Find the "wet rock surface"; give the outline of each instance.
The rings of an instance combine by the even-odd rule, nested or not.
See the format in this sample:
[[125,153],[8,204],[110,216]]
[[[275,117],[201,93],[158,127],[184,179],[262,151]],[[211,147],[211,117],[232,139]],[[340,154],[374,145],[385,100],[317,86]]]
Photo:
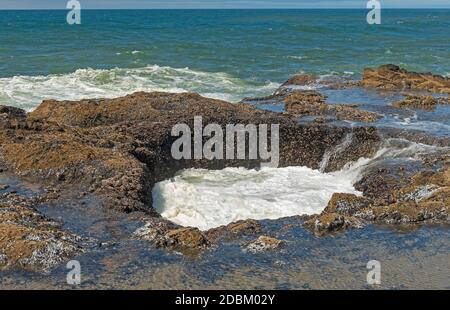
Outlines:
[[14,194],[2,194],[0,197],[0,270],[19,268],[32,271],[47,272],[71,258],[84,252],[81,238],[60,228],[61,224],[43,216],[38,212],[23,198]]
[[368,68],[363,71],[363,79],[359,85],[365,87],[389,90],[397,89],[404,90],[422,90],[437,93],[450,93],[450,80],[448,78],[430,73],[424,73],[410,72],[395,65],[389,64],[380,66],[376,69],[372,69]]
[[251,242],[246,246],[246,250],[250,252],[255,253],[271,251],[276,250],[282,247],[285,243],[284,241],[268,236],[261,236],[255,240]]
[[[286,88],[290,85],[307,86],[317,82],[316,76],[300,75],[290,80],[269,99],[279,101],[286,105],[286,114],[260,110],[249,104],[236,104],[205,98],[197,94],[138,93],[119,98],[73,101],[46,100],[31,114],[16,108],[0,106],[0,175],[7,173],[22,179],[27,178],[51,190],[39,199],[30,199],[15,191],[8,182],[0,181],[0,267],[49,270],[62,262],[83,252],[78,236],[61,228],[61,224],[39,213],[35,208],[63,199],[69,199],[76,206],[83,197],[93,195],[99,203],[94,206],[126,213],[142,213],[143,225],[129,234],[135,239],[146,240],[155,247],[172,250],[187,254],[195,254],[227,241],[249,238],[254,240],[250,248],[263,251],[278,248],[281,241],[260,234],[265,233],[260,222],[252,220],[241,221],[206,231],[188,227],[181,227],[165,220],[152,208],[152,188],[155,183],[173,177],[178,171],[188,168],[220,169],[230,167],[259,168],[259,160],[174,160],[171,155],[171,145],[178,138],[171,135],[172,126],[183,122],[192,128],[194,116],[203,116],[203,124],[216,123],[224,128],[228,124],[280,124],[280,166],[305,166],[325,172],[336,171],[363,158],[371,158],[384,148],[386,140],[397,139],[406,144],[397,149],[407,149],[419,145],[422,149],[404,155],[400,152],[391,158],[380,157],[376,164],[369,164],[361,170],[355,188],[361,192],[361,196],[335,193],[322,214],[302,217],[300,224],[320,236],[352,228],[361,228],[372,223],[397,225],[402,224],[449,223],[449,158],[448,139],[419,133],[392,130],[381,134],[379,129],[371,126],[340,126],[326,122],[328,117],[359,122],[371,122],[379,118],[379,114],[358,109],[356,105],[328,104],[324,95],[318,91],[309,91]],[[443,93],[448,92],[448,79],[428,74],[410,73],[394,66],[384,66],[376,70],[366,70],[360,86],[388,89],[428,90]],[[298,116],[322,116],[322,121],[298,122]],[[72,192],[74,198],[65,198],[60,193]],[[423,101],[423,97],[411,97],[412,101]]]
[[382,117],[376,113],[358,109],[356,105],[335,104],[331,105],[326,103],[326,97],[318,92],[316,91],[296,91],[284,99],[285,104],[285,111],[290,114],[297,116],[311,115],[318,116],[329,116],[334,117],[339,120],[345,120],[359,122],[374,122]]
[[428,95],[423,95],[407,94],[403,100],[392,103],[394,107],[403,108],[416,108],[420,109],[431,110],[435,109],[436,105],[450,104],[449,98],[439,97],[435,97]]

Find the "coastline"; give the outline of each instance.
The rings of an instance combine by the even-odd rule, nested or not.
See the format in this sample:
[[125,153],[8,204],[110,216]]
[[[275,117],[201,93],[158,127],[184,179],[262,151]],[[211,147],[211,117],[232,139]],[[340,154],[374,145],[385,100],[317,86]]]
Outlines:
[[[206,98],[194,93],[136,93],[119,98],[72,101],[45,100],[35,111],[28,113],[16,108],[0,106],[0,182],[1,228],[8,237],[0,239],[1,265],[8,272],[21,269],[45,273],[60,270],[63,262],[77,256],[99,255],[124,247],[139,252],[141,247],[150,248],[155,254],[170,257],[176,253],[195,261],[234,246],[234,255],[250,261],[259,255],[277,256],[290,251],[300,234],[330,241],[330,235],[339,240],[349,238],[356,240],[367,231],[375,235],[383,235],[384,227],[411,230],[410,236],[428,234],[437,242],[445,243],[449,220],[449,137],[408,130],[401,131],[373,126],[383,116],[354,105],[328,103],[322,92],[353,88],[411,94],[398,109],[417,109],[422,102],[426,108],[448,104],[449,79],[435,75],[409,72],[392,65],[364,71],[362,82],[354,83],[330,82],[320,89],[314,91],[301,89],[316,82],[314,76],[300,75],[290,80],[272,96],[257,100],[247,99],[238,104]],[[224,125],[228,123],[280,123],[280,167],[305,166],[323,172],[343,171],[351,163],[359,162],[358,180],[353,186],[364,195],[335,193],[322,213],[308,216],[302,215],[271,221],[245,220],[205,231],[192,227],[182,227],[163,218],[152,209],[152,188],[158,182],[170,179],[183,169],[200,168],[214,170],[232,167],[259,168],[258,160],[173,160],[170,155],[170,146],[174,139],[169,133],[173,125],[180,122],[192,125],[194,115],[201,115],[204,120]],[[283,113],[257,109],[266,102],[285,105]],[[102,223],[87,235],[83,231],[90,216]],[[429,95],[434,92],[447,94],[447,100],[430,100]],[[443,231],[443,241],[436,240],[432,225],[440,225],[435,231]],[[341,121],[358,123],[353,126],[342,125]],[[397,238],[395,233],[387,233],[388,238]],[[33,184],[33,190],[26,190],[26,184]],[[22,241],[11,244],[12,237]],[[112,233],[107,230],[108,225],[114,228]],[[109,225],[108,217],[115,218]],[[25,254],[23,247],[30,249]]]

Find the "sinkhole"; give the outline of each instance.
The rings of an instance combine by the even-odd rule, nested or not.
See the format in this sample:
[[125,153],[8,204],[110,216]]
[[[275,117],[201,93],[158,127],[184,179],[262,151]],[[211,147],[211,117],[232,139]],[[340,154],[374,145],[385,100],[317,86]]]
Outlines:
[[327,173],[305,167],[287,167],[283,168],[263,168],[256,170],[251,170],[243,168],[228,168],[221,170],[189,169],[181,171],[173,178],[155,184],[152,194],[154,208],[163,217],[177,224],[184,226],[196,227],[202,230],[206,230],[231,223],[240,220],[252,219],[256,220],[275,219],[298,215],[308,215],[321,213],[334,193],[348,193],[361,194],[353,188],[354,180],[354,175],[346,171]]

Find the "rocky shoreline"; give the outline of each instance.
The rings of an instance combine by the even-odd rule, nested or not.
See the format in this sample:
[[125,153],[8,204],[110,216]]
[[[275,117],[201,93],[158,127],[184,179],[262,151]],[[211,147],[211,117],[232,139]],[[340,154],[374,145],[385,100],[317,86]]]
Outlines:
[[[355,188],[363,193],[363,197],[339,193],[334,194],[327,207],[321,214],[299,217],[299,225],[320,236],[352,228],[361,228],[368,224],[415,225],[434,223],[449,224],[450,190],[450,166],[449,139],[432,137],[412,132],[407,135],[392,130],[382,133],[370,124],[383,116],[376,113],[359,109],[357,105],[326,103],[326,96],[317,91],[305,90],[297,87],[317,83],[317,77],[302,75],[291,78],[272,96],[254,100],[282,102],[285,108],[283,113],[264,111],[246,103],[232,104],[224,101],[209,99],[193,93],[176,94],[156,92],[150,93],[141,92],[114,99],[91,99],[76,101],[46,100],[31,113],[12,107],[0,106],[0,269],[22,269],[45,272],[82,253],[89,250],[84,244],[86,240],[63,228],[62,224],[40,214],[36,208],[68,200],[75,204],[85,196],[95,196],[96,207],[111,209],[119,212],[140,214],[143,225],[132,234],[132,238],[146,240],[156,247],[179,251],[187,255],[194,255],[225,240],[249,236],[254,240],[244,246],[251,252],[277,250],[284,242],[262,234],[260,222],[252,220],[242,221],[206,231],[188,227],[181,227],[162,218],[152,207],[152,189],[154,184],[172,177],[180,170],[190,168],[221,169],[227,167],[258,168],[260,163],[256,160],[174,160],[170,151],[175,138],[171,136],[171,128],[178,123],[193,124],[193,116],[202,116],[204,123],[231,124],[280,124],[280,167],[305,166],[327,172],[336,171],[361,158],[374,158],[383,148],[409,149],[416,159],[413,163],[395,158],[382,158],[362,172]],[[329,88],[362,87],[404,92],[417,90],[443,94],[450,94],[450,79],[428,73],[424,74],[409,72],[393,65],[384,65],[375,70],[366,68],[361,82],[341,83],[328,83]],[[15,190],[2,180],[3,174],[30,181],[42,187],[40,195],[28,195]],[[411,107],[445,104],[449,99],[435,99],[427,95],[411,95],[405,100],[414,104],[395,104]],[[363,122],[362,126],[346,127],[329,123],[330,119]],[[310,122],[299,122],[299,117],[314,117]],[[422,148],[419,152],[413,148],[419,143]]]

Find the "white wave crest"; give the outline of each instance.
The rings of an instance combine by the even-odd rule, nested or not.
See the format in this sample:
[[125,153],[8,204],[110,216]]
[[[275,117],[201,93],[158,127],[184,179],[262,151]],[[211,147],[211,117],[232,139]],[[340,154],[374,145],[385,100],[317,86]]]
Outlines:
[[138,91],[194,92],[198,92],[202,95],[213,98],[236,102],[245,97],[265,95],[270,94],[280,86],[276,83],[268,82],[263,85],[248,82],[222,72],[214,73],[198,71],[187,68],[175,68],[164,66],[153,65],[140,68],[116,68],[107,70],[90,68],[77,70],[68,74],[57,74],[45,76],[17,76],[5,78],[0,78],[0,104],[12,105],[29,110],[33,109],[45,99],[70,100],[78,100],[88,98],[111,98],[121,96]]

